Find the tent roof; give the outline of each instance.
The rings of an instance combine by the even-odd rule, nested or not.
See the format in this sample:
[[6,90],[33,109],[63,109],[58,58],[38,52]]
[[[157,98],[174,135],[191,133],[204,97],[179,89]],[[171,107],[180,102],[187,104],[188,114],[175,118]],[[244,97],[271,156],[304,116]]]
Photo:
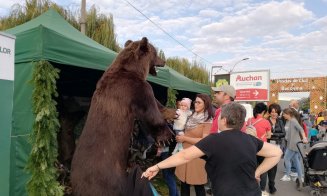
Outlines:
[[211,90],[209,86],[201,83],[196,82],[186,77],[168,66],[164,66],[166,67],[162,67],[156,68],[158,72],[157,71],[157,76],[153,76],[149,75],[147,79],[148,81],[156,83],[164,86],[174,88],[172,89],[187,91],[200,93],[209,94]]
[[[72,26],[59,14],[54,9],[50,9],[38,17],[30,21],[23,24],[7,30],[6,32],[10,34],[16,35],[16,50],[15,63],[21,63],[42,60],[47,60],[52,62],[86,68],[101,70],[106,70],[109,65],[110,65],[117,55],[117,53],[105,47],[86,36]],[[209,86],[195,82],[172,69],[168,67],[158,68],[157,77],[149,76],[147,80],[160,85],[178,90],[209,94],[210,90]]]
[[16,50],[15,63],[28,62],[36,60],[47,60],[59,63],[64,64],[88,68],[94,69],[105,70],[114,59],[117,53],[105,47],[86,36],[81,33],[67,22],[64,18],[53,9],[50,9],[38,17],[30,21],[6,31],[7,33],[16,35]]

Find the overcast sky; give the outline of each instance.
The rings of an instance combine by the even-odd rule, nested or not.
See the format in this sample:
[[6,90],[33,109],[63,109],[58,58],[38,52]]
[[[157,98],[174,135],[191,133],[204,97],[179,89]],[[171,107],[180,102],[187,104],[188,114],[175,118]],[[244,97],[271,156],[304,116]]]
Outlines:
[[[226,70],[230,70],[237,62],[234,71],[270,70],[271,78],[327,76],[327,0],[263,1],[237,0],[128,0],[131,4],[141,11],[144,16],[124,0],[86,0],[88,9],[94,3],[102,14],[113,14],[118,42],[122,46],[127,39],[138,40],[145,36],[157,47],[165,52],[166,57],[177,56],[199,61],[206,65],[206,68],[210,71],[212,65],[221,66]],[[23,0],[12,0],[8,1],[0,1],[0,17],[8,14],[11,6],[15,3],[26,2]],[[53,0],[58,4],[74,10],[79,10],[80,0]],[[168,35],[151,22],[152,21],[170,34]],[[224,70],[214,69],[214,73],[224,73]],[[249,60],[239,62],[243,58],[249,58]],[[144,15],[151,19],[150,22]]]

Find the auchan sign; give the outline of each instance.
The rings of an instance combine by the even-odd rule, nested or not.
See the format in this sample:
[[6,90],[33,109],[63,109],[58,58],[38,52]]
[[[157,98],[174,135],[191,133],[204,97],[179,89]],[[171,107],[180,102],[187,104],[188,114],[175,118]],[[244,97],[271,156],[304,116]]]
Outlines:
[[237,81],[251,81],[262,80],[262,76],[254,76],[250,75],[243,77],[241,75],[237,75],[236,80]]
[[236,90],[236,101],[268,101],[269,99],[269,88],[270,74],[269,70],[262,70],[258,71],[240,72],[231,73],[230,78],[230,83]]

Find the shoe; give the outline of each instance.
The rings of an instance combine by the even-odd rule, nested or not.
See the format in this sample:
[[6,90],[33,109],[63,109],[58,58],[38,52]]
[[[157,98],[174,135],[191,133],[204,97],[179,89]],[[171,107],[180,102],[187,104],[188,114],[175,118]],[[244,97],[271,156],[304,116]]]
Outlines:
[[262,191],[262,196],[269,196],[269,193],[265,191]]
[[298,177],[298,174],[294,172],[291,172],[290,175],[292,177]]
[[297,189],[298,191],[302,191],[303,187],[303,181],[299,180],[301,181],[297,182]]
[[285,182],[290,181],[291,181],[291,180],[290,176],[286,175],[284,175],[280,180]]
[[270,188],[269,187],[269,191],[272,195],[273,194],[278,190],[274,187]]

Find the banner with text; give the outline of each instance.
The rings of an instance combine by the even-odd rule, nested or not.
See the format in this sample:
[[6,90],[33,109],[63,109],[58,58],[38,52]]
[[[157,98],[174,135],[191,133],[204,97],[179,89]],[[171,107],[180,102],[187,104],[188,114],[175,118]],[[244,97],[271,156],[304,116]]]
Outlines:
[[269,70],[259,70],[261,71],[257,71],[239,72],[231,73],[230,78],[230,85],[231,85],[235,88],[236,92],[236,97],[235,101],[268,101],[269,99],[269,88],[270,74]]
[[1,33],[0,36],[0,79],[7,80],[14,80],[14,62],[15,50],[14,52],[15,44],[15,39],[12,37],[3,33]]
[[14,50],[15,46],[15,37],[4,33],[0,32],[0,90],[1,88],[0,98],[0,153],[2,160],[0,163],[0,195],[10,195],[10,159],[11,155],[10,153],[12,136],[11,138],[12,126],[13,97],[14,89],[14,60],[15,54]]

